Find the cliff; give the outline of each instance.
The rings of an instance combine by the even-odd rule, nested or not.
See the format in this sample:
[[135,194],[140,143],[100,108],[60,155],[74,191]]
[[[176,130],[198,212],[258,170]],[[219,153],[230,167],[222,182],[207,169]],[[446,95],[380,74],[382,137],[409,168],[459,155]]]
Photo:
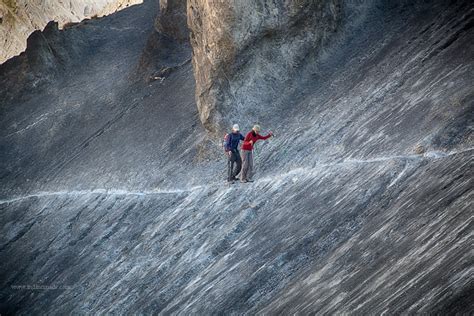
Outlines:
[[323,47],[334,34],[341,23],[341,1],[268,1],[262,2],[188,1],[188,22],[191,32],[191,44],[193,48],[193,65],[196,82],[196,100],[202,122],[208,130],[215,131],[224,129],[233,120],[238,119],[248,124],[263,116],[262,104],[271,104],[274,108],[277,100],[275,91],[282,89],[298,76],[303,65],[323,51]]
[[[100,19],[90,20],[60,31],[52,23],[46,31],[32,36],[27,52],[0,66],[0,256],[0,306],[2,314],[95,314],[100,313],[139,314],[470,314],[474,309],[472,298],[472,214],[473,186],[472,173],[474,93],[472,86],[474,61],[473,4],[468,1],[342,1],[282,2],[266,1],[260,6],[251,1],[202,3],[190,0],[187,4],[187,20],[191,34],[190,45],[174,32],[183,22],[161,28],[156,24],[164,20],[155,1],[148,1]],[[254,121],[275,132],[275,138],[257,143],[255,183],[228,185],[224,182],[226,163],[222,150],[220,129],[228,130],[228,122],[239,123],[245,133]],[[182,16],[181,1],[177,12],[169,1],[166,14]],[[31,79],[18,81],[18,74]]]

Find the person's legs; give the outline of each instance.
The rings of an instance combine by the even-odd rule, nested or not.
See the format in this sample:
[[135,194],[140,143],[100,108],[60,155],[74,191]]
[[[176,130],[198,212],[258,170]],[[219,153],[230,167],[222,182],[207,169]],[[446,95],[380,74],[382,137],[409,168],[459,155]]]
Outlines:
[[253,178],[253,165],[254,167],[253,160],[253,151],[249,151],[248,158],[247,157],[248,163],[247,178],[245,179],[249,180],[252,180]]
[[242,150],[242,166],[241,177],[241,181],[244,181],[248,179],[249,161],[249,152],[251,155],[251,151],[246,150]]
[[233,181],[233,177],[234,159],[234,155],[232,152],[231,154],[228,158],[227,164],[228,170],[227,180],[230,182],[231,181]]
[[238,150],[234,153],[235,157],[235,163],[236,165],[233,174],[233,178],[234,178],[239,174],[241,170],[242,162],[240,154],[240,153]]

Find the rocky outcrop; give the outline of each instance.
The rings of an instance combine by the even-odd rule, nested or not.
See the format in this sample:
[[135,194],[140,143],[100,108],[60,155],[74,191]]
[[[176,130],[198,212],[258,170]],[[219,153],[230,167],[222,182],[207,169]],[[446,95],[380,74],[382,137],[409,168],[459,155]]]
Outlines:
[[193,64],[196,82],[196,99],[201,121],[208,130],[217,131],[230,122],[238,119],[247,123],[257,120],[262,114],[261,105],[268,107],[275,103],[273,91],[277,90],[291,80],[308,58],[318,55],[327,40],[336,31],[341,18],[341,0],[301,1],[209,1],[189,0],[188,5],[188,23],[191,33],[191,43],[193,50]]
[[0,47],[0,63],[18,54],[26,49],[26,40],[33,31],[43,29],[46,24],[50,21],[57,21],[60,27],[68,23],[74,22],[78,22],[86,18],[97,17],[103,16],[137,3],[141,3],[143,0],[100,0],[96,1],[90,0],[52,1],[12,0],[1,0],[0,5]]
[[58,71],[66,65],[73,59],[78,57],[70,45],[66,44],[64,40],[64,36],[61,36],[58,27],[58,23],[51,21],[45,27],[42,31],[38,30],[33,32],[27,39],[27,48],[22,54],[11,59],[0,65],[0,84],[5,88],[0,91],[0,99],[7,99],[19,95],[22,91],[40,87],[49,82],[57,75]]

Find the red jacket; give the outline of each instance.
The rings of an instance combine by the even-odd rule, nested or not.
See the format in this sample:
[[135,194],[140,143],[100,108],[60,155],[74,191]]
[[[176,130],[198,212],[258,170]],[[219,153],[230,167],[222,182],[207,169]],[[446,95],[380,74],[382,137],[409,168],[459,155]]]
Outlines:
[[[271,138],[271,134],[265,135],[267,136],[262,136],[259,134],[253,131],[250,131],[246,136],[243,143],[242,148],[242,150],[253,150],[253,144],[255,144],[257,140],[261,139],[264,140],[269,138],[270,136]],[[249,142],[252,141],[252,143]]]

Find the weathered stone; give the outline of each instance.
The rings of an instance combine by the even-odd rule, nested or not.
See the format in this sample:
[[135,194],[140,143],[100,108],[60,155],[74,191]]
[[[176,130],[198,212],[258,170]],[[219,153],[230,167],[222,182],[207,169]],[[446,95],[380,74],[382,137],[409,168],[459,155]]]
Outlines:
[[[160,8],[155,21],[155,31],[150,34],[138,67],[137,76],[142,76],[146,81],[153,80],[158,80],[162,81],[165,77],[160,74],[164,68],[174,69],[190,60],[191,56],[191,49],[189,43],[189,33],[187,25],[186,12],[186,0],[162,0],[158,3]],[[156,77],[160,79],[153,79]]]
[[1,0],[0,5],[0,47],[0,64],[6,60],[20,53],[26,49],[26,40],[31,33],[36,30],[40,30],[50,21],[57,21],[60,27],[71,22],[78,22],[84,18],[98,17],[112,13],[134,4],[142,3],[142,0],[81,0],[59,1],[11,0]]
[[193,64],[196,82],[196,98],[201,121],[208,130],[215,131],[222,129],[232,121],[238,119],[247,123],[257,120],[264,109],[272,108],[273,92],[296,76],[305,59],[318,54],[327,40],[336,30],[341,18],[340,0],[302,1],[210,1],[188,0],[188,23],[191,33],[191,43],[193,50]]
[[158,32],[162,34],[175,39],[181,42],[188,40],[189,36],[189,32],[187,26],[186,4],[186,0],[160,0],[160,9],[159,14],[156,20],[156,28]]
[[[176,40],[155,31],[155,1],[147,1],[102,19],[94,19],[60,31],[52,23],[44,33],[35,33],[27,52],[0,65],[0,313],[25,315],[48,314],[158,314],[162,315],[347,314],[361,315],[384,314],[473,314],[472,239],[474,116],[472,1],[376,1],[344,1],[341,18],[336,32],[328,37],[328,44],[303,60],[290,80],[280,82],[270,76],[256,80],[246,89],[257,99],[258,87],[267,87],[271,104],[251,105],[241,91],[238,99],[243,117],[260,111],[263,130],[274,129],[276,137],[257,143],[255,183],[224,185],[226,162],[221,143],[207,142],[195,103],[195,87],[191,63],[178,61],[191,55]],[[168,41],[156,41],[156,49],[148,51],[157,67],[153,73],[166,79],[146,82],[134,79],[149,33]],[[262,73],[262,68],[286,63],[286,59],[262,59],[274,46],[253,41],[244,71]],[[55,73],[45,86],[32,85],[19,77],[29,78],[34,83],[49,76],[52,68]],[[241,121],[243,133],[252,126]]]

